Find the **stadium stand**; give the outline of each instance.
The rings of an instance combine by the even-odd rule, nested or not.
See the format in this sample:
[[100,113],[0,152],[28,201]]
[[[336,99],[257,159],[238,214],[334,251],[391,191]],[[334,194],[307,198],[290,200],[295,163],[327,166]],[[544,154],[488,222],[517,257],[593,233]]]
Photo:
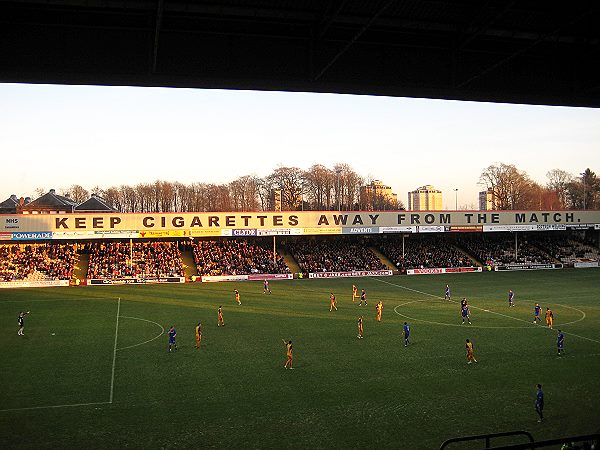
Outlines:
[[382,270],[388,269],[377,256],[368,248],[370,244],[364,240],[336,239],[301,239],[287,242],[286,246],[299,265],[302,271],[306,273],[327,272],[336,272]]
[[77,249],[77,244],[39,243],[28,243],[26,244],[6,244],[0,245],[0,280],[9,281],[24,280],[28,281],[49,280],[70,280],[73,274],[73,270],[78,258]]
[[566,265],[571,266],[578,260],[589,260],[596,261],[600,260],[600,250],[594,246],[594,241],[586,240],[583,234],[575,233],[561,234],[536,233],[529,236],[529,241]]
[[517,253],[515,256],[515,238],[513,234],[499,233],[494,234],[470,235],[464,235],[457,238],[457,244],[483,264],[490,266],[502,266],[512,264],[540,264],[555,263],[554,258],[530,242],[526,234],[521,235],[517,240]]
[[192,244],[195,262],[200,275],[211,275],[215,276],[224,275],[259,274],[283,274],[290,272],[281,255],[276,254],[274,259],[273,251],[267,244],[256,241],[242,240],[199,240]]
[[459,250],[446,238],[442,236],[414,235],[404,240],[404,256],[402,246],[402,238],[398,236],[391,236],[378,240],[378,247],[384,255],[388,257],[402,273],[408,269],[429,268],[438,268],[465,267],[473,265],[472,261],[463,253]]
[[128,242],[94,242],[87,244],[86,251],[90,253],[88,272],[88,278],[97,279],[109,279],[133,277],[138,278],[167,277],[179,277],[184,275],[181,253],[176,242],[134,242],[131,247]]

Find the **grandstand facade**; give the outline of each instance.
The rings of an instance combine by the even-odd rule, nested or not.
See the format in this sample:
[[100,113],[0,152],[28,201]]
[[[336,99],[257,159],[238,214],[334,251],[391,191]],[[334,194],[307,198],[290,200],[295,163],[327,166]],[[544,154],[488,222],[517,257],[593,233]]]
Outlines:
[[329,211],[244,213],[232,212],[210,213],[116,213],[96,197],[89,203],[99,211],[59,213],[55,211],[0,215],[0,278],[4,284],[29,286],[78,284],[82,282],[92,284],[245,280],[269,278],[278,279],[414,274],[476,272],[495,270],[556,269],[566,267],[599,267],[600,211],[436,211],[428,212],[406,211],[342,212]]

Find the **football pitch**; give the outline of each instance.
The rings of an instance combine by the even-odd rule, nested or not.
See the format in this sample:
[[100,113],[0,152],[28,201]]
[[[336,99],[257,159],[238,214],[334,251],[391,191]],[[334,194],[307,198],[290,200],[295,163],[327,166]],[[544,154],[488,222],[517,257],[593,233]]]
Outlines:
[[[600,270],[594,269],[525,272],[307,280],[271,282],[272,295],[263,294],[261,282],[0,290],[0,448],[338,448],[438,448],[446,438],[514,430],[529,430],[537,440],[600,432]],[[535,302],[554,311],[554,331],[532,323]],[[539,424],[534,408],[535,384],[542,383],[545,395],[545,421]],[[294,370],[284,370],[285,348],[282,339],[294,341]],[[459,300],[466,296],[471,306],[471,325],[461,325]],[[368,306],[359,306],[351,298],[352,283],[367,291]],[[178,350],[169,354],[167,332],[170,325],[176,326]],[[465,339],[472,339],[478,364],[466,364]],[[17,336],[17,314],[21,311],[32,311],[25,319],[25,337]],[[556,356],[556,329],[565,332],[565,355]],[[195,349],[194,326],[200,321],[204,336],[201,348]],[[411,343],[405,348],[401,327],[406,320],[411,326]],[[382,322],[375,321],[375,305],[380,299],[384,305]],[[357,339],[357,318],[364,315],[364,339]],[[336,294],[338,311],[329,312],[329,292]],[[222,304],[225,326],[217,328],[217,308]],[[507,290],[515,291],[515,307],[508,308]],[[446,282],[452,289],[452,303],[443,299]],[[241,292],[241,307],[234,302],[234,288]],[[505,440],[498,443],[517,443],[523,440]]]

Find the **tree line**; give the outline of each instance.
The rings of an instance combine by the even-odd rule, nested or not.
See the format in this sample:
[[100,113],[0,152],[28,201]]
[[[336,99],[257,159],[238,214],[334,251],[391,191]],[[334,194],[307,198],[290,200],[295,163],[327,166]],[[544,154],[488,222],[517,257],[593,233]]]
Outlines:
[[[75,202],[80,203],[88,199],[91,193],[101,196],[109,205],[121,212],[158,212],[267,211],[279,208],[284,211],[297,210],[391,210],[404,209],[404,204],[379,194],[361,192],[361,188],[367,180],[354,171],[348,164],[339,163],[330,168],[316,164],[305,170],[295,167],[279,167],[263,178],[252,175],[242,176],[228,183],[220,184],[198,182],[189,184],[157,180],[151,183],[140,183],[136,185],[123,185],[104,188],[97,186],[89,191],[80,185],[74,185],[61,191],[63,195],[68,194]],[[36,194],[42,195],[46,190],[37,188]]]
[[[188,184],[158,180],[154,182],[105,187],[96,186],[89,191],[78,184],[62,190],[62,194],[68,194],[78,204],[88,199],[91,193],[99,195],[111,206],[121,212],[158,212],[267,211],[279,208],[284,211],[297,210],[397,210],[406,209],[403,203],[369,191],[361,193],[361,187],[372,180],[361,176],[348,165],[341,163],[330,168],[316,164],[305,170],[295,167],[278,167],[264,178],[252,175],[242,176],[228,183],[219,184],[198,182]],[[512,164],[496,163],[484,168],[479,178],[479,185],[492,193],[493,208],[500,210],[515,209],[536,210],[579,209],[600,209],[600,179],[588,168],[576,176],[561,169],[549,170],[545,184],[540,184],[531,179],[529,175]],[[45,189],[37,189],[35,194],[42,195]]]
[[503,210],[515,209],[532,210],[585,209],[600,209],[600,181],[594,172],[588,168],[578,175],[574,175],[561,169],[554,169],[547,172],[547,181],[545,185],[540,184],[532,180],[526,172],[519,170],[514,164],[496,163],[484,169],[480,176],[479,183],[492,193],[492,199],[494,209]]

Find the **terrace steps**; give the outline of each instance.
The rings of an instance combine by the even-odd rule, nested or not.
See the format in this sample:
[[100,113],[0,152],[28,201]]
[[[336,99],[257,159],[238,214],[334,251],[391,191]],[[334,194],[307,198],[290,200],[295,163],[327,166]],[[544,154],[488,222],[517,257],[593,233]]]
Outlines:
[[291,273],[295,274],[300,272],[301,270],[297,262],[290,252],[287,249],[284,245],[278,245],[277,250],[278,254],[283,258],[285,263],[289,269]]
[[393,263],[392,261],[391,261],[376,248],[374,247],[370,247],[370,249],[380,260],[388,269],[396,272],[398,269]]
[[76,279],[82,280],[87,278],[87,274],[88,272],[90,255],[87,253],[79,253],[79,257],[77,262],[75,265],[73,272],[73,278]]
[[198,276],[198,272],[197,267],[194,260],[194,256],[192,251],[181,251],[181,255],[184,268],[184,274],[187,280],[194,276]]

